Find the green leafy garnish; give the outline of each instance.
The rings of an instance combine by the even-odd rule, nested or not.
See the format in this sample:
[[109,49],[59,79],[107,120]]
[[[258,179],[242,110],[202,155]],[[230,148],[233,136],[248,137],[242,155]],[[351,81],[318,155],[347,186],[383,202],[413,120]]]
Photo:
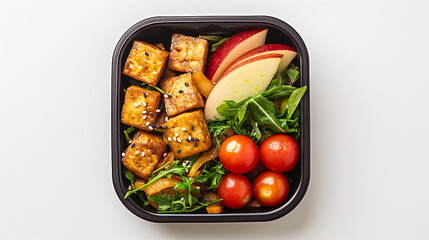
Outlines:
[[[124,198],[126,198],[135,193],[140,194],[139,190],[164,177],[171,178],[173,174],[182,178],[182,182],[177,183],[174,187],[175,192],[174,192],[173,196],[168,195],[163,192],[159,195],[152,195],[147,197],[147,199],[158,205],[158,212],[163,213],[184,213],[196,211],[212,203],[219,201],[218,200],[208,203],[200,202],[192,193],[198,192],[192,186],[195,180],[187,177],[185,173],[191,168],[192,164],[179,164],[179,160],[175,160],[170,169],[162,170],[168,163],[154,171],[151,175],[147,183],[137,188],[131,190],[127,192]],[[196,154],[186,159],[191,162],[198,158],[199,154]],[[139,196],[146,205],[144,196]],[[153,174],[158,173],[156,176]]]
[[185,173],[187,168],[189,168],[189,166],[186,166],[180,165],[178,160],[177,160],[173,162],[172,167],[166,170],[162,171],[160,171],[158,175],[155,176],[149,181],[145,184],[137,188],[127,192],[124,198],[125,199],[132,194],[145,187],[149,185],[159,179],[164,177],[168,177],[168,175],[175,174],[181,176]]
[[[295,74],[291,77],[287,76],[289,70],[298,70],[293,66],[281,73],[271,82],[266,91],[252,97],[248,97],[238,102],[230,100],[225,100],[224,103],[217,108],[217,111],[223,118],[207,122],[209,131],[215,139],[218,145],[220,145],[220,138],[226,131],[230,127],[238,134],[247,136],[256,142],[260,142],[268,136],[277,133],[288,133],[299,137],[299,126],[300,112],[297,108],[306,91],[306,86],[299,88],[288,85],[288,82],[295,81],[299,74]],[[273,101],[275,100],[281,100],[284,106],[280,110],[275,107]]]
[[210,187],[207,188],[210,189],[217,188],[223,175],[227,173],[225,168],[223,166],[220,161],[217,161],[217,163],[215,166],[211,166],[209,161],[205,164],[201,174],[195,178],[195,181],[200,183],[209,182],[210,182]]
[[199,38],[202,38],[207,40],[211,42],[212,42],[211,51],[209,52],[214,52],[216,50],[224,43],[230,38],[228,37],[224,37],[213,35],[200,35]]
[[160,92],[160,93],[164,94],[164,91],[160,89],[160,88],[156,86],[154,87],[149,85],[149,84],[142,82],[139,81],[134,79],[129,79],[129,81],[130,85],[139,86],[143,87],[149,90],[156,91]]
[[126,140],[126,141],[128,145],[131,140],[129,136],[129,134],[133,132],[135,129],[134,127],[131,127],[127,128],[125,131],[124,129],[124,133]]

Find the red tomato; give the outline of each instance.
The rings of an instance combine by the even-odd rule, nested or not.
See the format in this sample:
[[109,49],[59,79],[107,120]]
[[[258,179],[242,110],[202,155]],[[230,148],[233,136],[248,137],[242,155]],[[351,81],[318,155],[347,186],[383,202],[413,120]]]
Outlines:
[[286,198],[288,194],[289,190],[289,184],[286,178],[283,174],[276,172],[270,171],[266,171],[259,175],[256,179],[253,185],[253,190],[255,198],[264,206],[274,206],[278,205],[283,202]]
[[245,136],[241,135],[236,135],[230,137],[224,141],[221,145],[219,152],[219,157],[221,162],[225,168],[231,172],[241,174],[246,173],[254,169],[258,163],[259,155],[258,147],[256,145],[251,139]]
[[298,145],[294,139],[286,135],[280,134],[276,135],[273,135],[267,138],[261,143],[260,148],[260,158],[264,166],[273,171],[282,172],[286,172],[292,170],[295,166],[297,162],[299,155],[299,149]]
[[221,181],[218,187],[217,193],[219,197],[223,199],[222,204],[231,209],[238,209],[244,206],[249,203],[252,198],[252,187],[250,182],[245,176],[237,174],[231,173],[224,176]]

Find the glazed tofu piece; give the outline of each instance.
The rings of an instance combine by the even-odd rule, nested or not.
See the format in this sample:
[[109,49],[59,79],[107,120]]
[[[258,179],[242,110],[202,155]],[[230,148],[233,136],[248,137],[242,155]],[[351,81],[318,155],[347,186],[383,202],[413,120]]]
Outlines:
[[168,66],[170,69],[182,72],[190,72],[192,73],[200,70],[204,71],[206,61],[208,52],[208,41],[204,39],[195,37],[187,36],[180,34],[176,33],[172,35],[172,36]]
[[202,110],[195,110],[195,111],[183,113],[177,116],[170,118],[167,122],[163,124],[164,136],[167,140],[167,143],[171,148],[175,157],[178,159],[183,159],[187,157],[207,150],[211,147],[212,141]]
[[164,101],[166,113],[170,117],[186,111],[198,108],[204,107],[204,103],[203,99],[201,95],[196,88],[192,80],[190,72],[176,77],[172,77],[167,79],[163,79],[160,83],[161,89],[165,92],[164,97]]
[[159,92],[155,91],[148,90],[137,86],[130,86],[126,91],[124,103],[121,114],[121,122],[130,126],[138,128],[142,130],[151,131],[155,128],[156,124],[155,123],[157,116],[160,111],[158,108],[160,103],[161,96]]
[[144,42],[138,41],[134,41],[132,48],[129,54],[127,59],[123,70],[123,74],[127,75],[135,79],[146,83],[152,86],[156,86],[164,70],[168,58],[169,52],[161,49],[151,44]]
[[131,142],[124,153],[121,160],[124,166],[138,177],[146,180],[152,172],[166,149],[166,145],[160,136],[156,135],[143,131],[138,131],[133,137]]

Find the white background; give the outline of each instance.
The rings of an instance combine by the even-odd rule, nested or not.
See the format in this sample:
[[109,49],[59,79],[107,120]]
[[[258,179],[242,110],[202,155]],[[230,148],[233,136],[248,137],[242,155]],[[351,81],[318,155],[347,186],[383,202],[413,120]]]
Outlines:
[[[427,58],[429,54],[429,1],[275,1],[271,0],[247,1],[164,1],[11,1],[1,0],[0,70],[1,74],[0,116],[0,239],[266,239],[270,236],[274,239],[429,239],[429,149],[428,145],[429,123],[429,70]],[[292,25],[302,36],[308,47],[311,63],[311,83],[312,171],[310,187],[301,204],[288,215],[276,221],[265,223],[190,224],[155,224],[137,218],[122,205],[115,193],[111,182],[110,117],[110,74],[113,49],[123,33],[138,20],[157,15],[212,15],[217,14],[265,14],[280,18]]]

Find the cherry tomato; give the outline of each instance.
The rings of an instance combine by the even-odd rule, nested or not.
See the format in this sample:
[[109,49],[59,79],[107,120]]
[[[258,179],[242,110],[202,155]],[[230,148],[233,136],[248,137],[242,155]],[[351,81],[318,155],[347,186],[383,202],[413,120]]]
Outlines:
[[236,135],[230,137],[224,141],[221,145],[219,152],[219,157],[221,162],[225,168],[231,172],[241,174],[246,173],[254,169],[258,163],[259,155],[258,147],[256,145],[251,139],[245,136],[241,135]]
[[286,172],[292,170],[295,166],[297,162],[299,155],[299,149],[298,145],[294,139],[286,135],[280,134],[276,134],[278,135],[273,135],[265,139],[261,144],[259,149],[260,151],[260,158],[264,166],[273,171],[282,172]]
[[217,191],[218,196],[223,199],[222,204],[231,209],[238,209],[244,206],[249,203],[252,198],[252,187],[250,182],[245,176],[233,173],[229,173],[222,178]]
[[253,190],[255,198],[264,206],[274,206],[278,205],[283,202],[286,198],[288,194],[289,190],[289,184],[286,178],[283,174],[277,172],[271,171],[266,171],[259,175],[256,179],[253,185]]

